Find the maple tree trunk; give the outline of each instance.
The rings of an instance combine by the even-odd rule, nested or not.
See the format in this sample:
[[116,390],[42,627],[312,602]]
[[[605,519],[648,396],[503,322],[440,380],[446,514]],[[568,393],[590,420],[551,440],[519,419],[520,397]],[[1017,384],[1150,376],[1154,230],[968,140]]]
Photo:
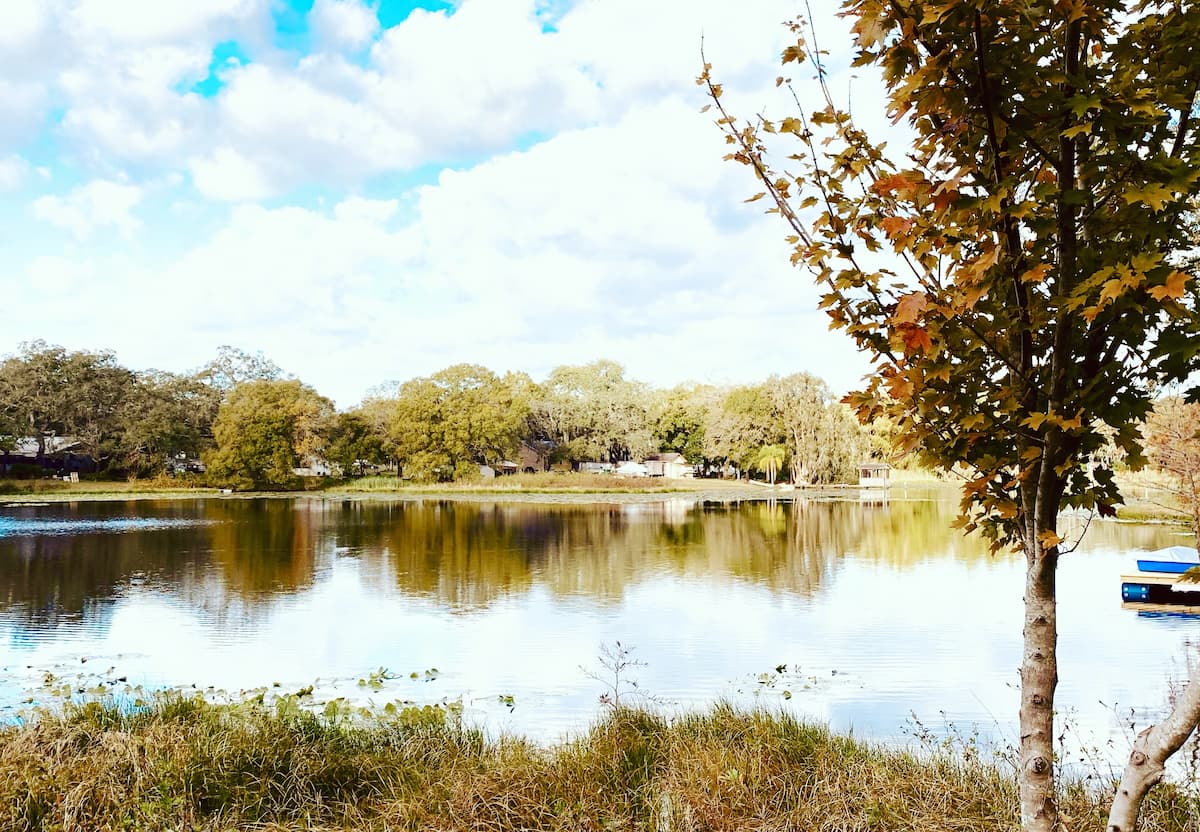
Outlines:
[[1139,733],[1125,768],[1111,807],[1106,829],[1110,832],[1134,832],[1142,801],[1151,788],[1162,779],[1165,769],[1165,761],[1179,749],[1200,723],[1200,683],[1192,681],[1185,688],[1168,717],[1160,724],[1146,729]]
[[1058,816],[1055,796],[1053,756],[1053,702],[1057,682],[1055,572],[1057,553],[1053,548],[1048,551],[1035,544],[1032,554],[1027,555],[1024,626],[1024,643],[1021,677],[1019,797],[1023,832],[1050,832],[1056,829]]

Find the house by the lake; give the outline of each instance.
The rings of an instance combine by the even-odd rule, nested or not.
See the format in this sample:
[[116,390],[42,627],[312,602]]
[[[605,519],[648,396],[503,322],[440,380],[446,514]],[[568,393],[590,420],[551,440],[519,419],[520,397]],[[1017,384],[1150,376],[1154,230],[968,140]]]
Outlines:
[[863,488],[887,488],[891,485],[889,479],[890,469],[890,464],[874,462],[867,462],[859,465],[859,486]]
[[91,456],[83,452],[81,440],[68,436],[44,436],[43,441],[43,453],[39,458],[37,437],[23,437],[16,439],[11,450],[0,454],[0,474],[8,475],[23,472],[36,476],[40,474],[59,476],[72,473],[91,473],[96,471],[96,465]]
[[695,474],[695,466],[688,462],[682,454],[674,452],[667,452],[647,456],[644,461],[649,476],[675,479],[682,478],[693,478]]

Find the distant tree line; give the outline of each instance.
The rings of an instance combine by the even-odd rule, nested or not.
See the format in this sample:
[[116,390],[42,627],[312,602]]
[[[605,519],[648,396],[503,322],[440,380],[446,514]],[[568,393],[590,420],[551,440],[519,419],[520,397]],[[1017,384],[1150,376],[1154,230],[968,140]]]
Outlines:
[[557,367],[539,384],[524,373],[497,374],[480,365],[458,364],[428,376],[379,386],[356,408],[338,413],[330,401],[262,356],[223,346],[212,361],[191,373],[135,372],[121,366],[111,351],[71,351],[39,341],[28,343],[0,363],[0,452],[11,451],[21,439],[36,442],[41,457],[49,437],[71,437],[104,475],[145,477],[175,470],[181,460],[203,459],[208,482],[242,489],[297,487],[297,469],[351,476],[384,467],[410,480],[430,482],[476,477],[482,465],[496,466],[519,457],[522,445],[544,465],[575,466],[584,462],[618,463],[674,451],[705,472],[819,484],[853,480],[858,463],[888,446],[885,428],[864,429],[818,377],[800,373],[739,386],[683,385],[663,391],[626,377],[623,366],[608,360]]

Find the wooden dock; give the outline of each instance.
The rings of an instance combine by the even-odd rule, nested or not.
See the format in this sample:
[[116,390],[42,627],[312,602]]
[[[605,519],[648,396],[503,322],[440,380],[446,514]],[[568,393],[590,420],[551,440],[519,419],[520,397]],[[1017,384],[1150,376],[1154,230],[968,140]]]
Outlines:
[[1121,597],[1124,602],[1142,605],[1167,606],[1176,611],[1181,607],[1200,607],[1200,583],[1182,583],[1179,579],[1183,576],[1178,573],[1153,573],[1140,571],[1121,575]]
[[1161,614],[1192,617],[1193,616],[1200,618],[1200,605],[1194,606],[1180,603],[1168,604],[1158,604],[1134,602],[1123,602],[1120,608],[1137,612],[1161,615]]

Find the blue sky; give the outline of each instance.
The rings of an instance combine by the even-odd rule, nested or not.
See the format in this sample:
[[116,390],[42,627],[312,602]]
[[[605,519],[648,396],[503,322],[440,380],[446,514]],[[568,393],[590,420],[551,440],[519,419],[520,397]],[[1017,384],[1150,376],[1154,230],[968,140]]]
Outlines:
[[[186,370],[205,362],[222,343],[262,352],[347,407],[379,381],[423,375],[460,360],[543,375],[556,365],[607,357],[623,362],[634,376],[664,386],[687,380],[737,382],[806,369],[847,390],[866,369],[845,340],[827,332],[808,278],[788,267],[782,228],[741,200],[754,189],[745,171],[721,162],[724,147],[695,85],[701,35],[731,98],[745,111],[785,107],[773,84],[793,4],[777,0],[735,5],[721,0],[374,0],[158,0],[5,0],[0,18],[0,212],[7,321],[0,354],[34,337],[76,348],[113,348],[130,367]],[[821,22],[835,43],[842,26],[828,14]]]

